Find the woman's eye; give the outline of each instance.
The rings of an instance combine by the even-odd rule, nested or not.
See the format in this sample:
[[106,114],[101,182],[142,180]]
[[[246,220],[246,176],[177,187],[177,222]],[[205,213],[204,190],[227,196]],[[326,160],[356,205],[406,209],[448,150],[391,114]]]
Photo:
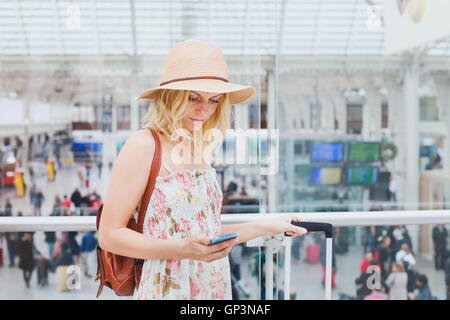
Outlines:
[[196,101],[196,98],[189,97],[189,101]]
[[219,103],[219,101],[217,100],[210,100],[214,103]]

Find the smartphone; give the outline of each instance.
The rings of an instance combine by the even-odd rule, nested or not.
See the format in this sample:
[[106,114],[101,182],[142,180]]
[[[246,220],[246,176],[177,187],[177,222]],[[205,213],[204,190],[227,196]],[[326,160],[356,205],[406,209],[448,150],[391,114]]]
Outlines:
[[234,232],[234,233],[225,234],[223,235],[217,236],[211,239],[209,245],[212,245],[224,241],[238,237],[239,233],[238,232]]

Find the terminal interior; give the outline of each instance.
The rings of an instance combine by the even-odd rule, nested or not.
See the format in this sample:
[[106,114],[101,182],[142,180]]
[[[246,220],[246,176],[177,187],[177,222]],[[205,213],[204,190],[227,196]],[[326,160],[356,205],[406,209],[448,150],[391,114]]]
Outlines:
[[[188,39],[198,39],[219,45],[227,61],[230,80],[253,86],[258,90],[251,100],[232,107],[231,126],[212,163],[224,198],[221,209],[223,215],[239,214],[353,212],[369,212],[430,210],[430,215],[450,208],[450,24],[438,14],[450,9],[446,1],[436,1],[441,10],[429,5],[422,17],[418,12],[421,1],[392,1],[394,8],[381,0],[207,1],[82,0],[74,2],[17,0],[0,2],[0,215],[17,217],[54,216],[95,216],[105,196],[114,163],[128,137],[139,129],[152,101],[134,99],[143,90],[158,85],[167,52],[178,42]],[[381,250],[388,248],[386,278],[392,272],[391,263],[397,261],[401,245],[406,243],[413,258],[407,299],[420,297],[420,276],[425,276],[431,293],[429,299],[449,299],[450,259],[448,240],[449,222],[389,225],[377,224],[334,227],[334,271],[332,299],[363,299],[357,279],[361,277],[363,265],[374,259],[379,263]],[[0,223],[0,299],[97,299],[96,264],[95,250],[79,252],[88,231],[54,232],[55,242],[68,236],[74,245],[73,264],[80,267],[80,286],[70,290],[60,288],[59,274],[53,266],[54,247],[49,245],[50,232],[35,229],[32,238],[37,251],[35,268],[28,283],[19,267],[19,258],[10,245],[19,234],[4,231]],[[322,258],[323,242],[320,233],[309,233],[303,237],[293,239],[289,269],[285,264],[285,251],[281,248],[274,256],[274,299],[284,299],[285,271],[290,271],[290,300],[322,299],[324,294]],[[241,244],[230,253],[234,300],[265,299],[265,248]],[[448,32],[431,35],[417,44],[413,33],[400,34],[390,25],[393,10],[397,10],[417,26],[435,18]],[[129,299],[105,289],[100,299]],[[385,286],[378,291],[387,298],[392,298]],[[40,269],[47,261],[46,272]]]

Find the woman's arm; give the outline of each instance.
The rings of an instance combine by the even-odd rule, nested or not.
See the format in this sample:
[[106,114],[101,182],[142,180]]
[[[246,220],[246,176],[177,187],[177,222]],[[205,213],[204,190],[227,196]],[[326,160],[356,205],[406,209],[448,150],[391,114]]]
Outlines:
[[229,225],[223,224],[222,227],[222,234],[230,233],[235,232],[239,232],[239,239],[238,243],[242,243],[263,236],[269,236],[278,234],[284,232],[292,236],[300,236],[306,234],[306,229],[292,225],[291,222],[294,221],[300,221],[300,219],[291,215],[287,215],[277,218],[264,220],[239,224],[233,224]]
[[187,258],[205,261],[209,262],[226,256],[237,240],[233,239],[208,247],[210,239],[199,235],[193,235],[185,239],[164,240],[150,237],[127,228],[128,222],[144,193],[147,183],[155,150],[155,143],[153,135],[147,128],[133,134],[126,142],[118,156],[112,172],[109,187],[104,201],[102,215],[99,227],[98,240],[101,248],[116,254],[141,259],[183,259]]

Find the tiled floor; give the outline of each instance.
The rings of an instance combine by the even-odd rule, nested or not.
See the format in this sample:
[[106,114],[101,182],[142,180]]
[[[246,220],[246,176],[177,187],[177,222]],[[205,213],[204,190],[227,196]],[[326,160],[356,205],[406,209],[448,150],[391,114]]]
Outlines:
[[[41,289],[37,285],[37,277],[36,272],[33,273],[30,289],[26,289],[21,270],[15,267],[9,269],[5,243],[3,240],[4,266],[0,268],[0,299],[96,299],[97,285],[92,278],[87,278],[82,273],[80,281],[80,289],[75,289],[65,292],[58,291],[56,274],[49,273],[49,286]],[[301,262],[300,264],[291,266],[291,285],[296,293],[296,299],[324,299],[324,290],[321,285],[322,270],[320,265]],[[355,295],[356,287],[353,280],[358,276],[359,265],[362,258],[362,247],[353,247],[346,255],[337,255],[337,272],[336,277],[337,289],[332,291],[332,299],[338,299],[338,293],[344,293],[350,295]],[[78,178],[76,164],[59,171],[54,182],[48,182],[45,174],[37,179],[38,185],[43,189],[46,199],[43,210],[43,215],[49,215],[55,194],[62,196],[66,193],[69,197],[76,186],[80,185]],[[417,266],[420,272],[424,273],[428,276],[430,287],[434,295],[441,299],[445,299],[445,292],[444,275],[442,271],[435,272],[432,261],[418,255],[418,262]],[[249,299],[259,299],[258,278],[250,276],[248,255],[244,257],[241,269],[242,275],[250,293]],[[30,209],[28,196],[20,199],[15,197],[15,190],[3,190],[0,195],[2,205],[6,197],[12,197],[14,214],[20,209],[27,215],[32,214]],[[107,189],[110,171],[105,167],[102,176],[99,180],[97,171],[95,167],[92,173],[91,190],[95,189],[103,198]],[[48,250],[44,240],[44,233],[37,231],[34,238],[37,249],[46,254]],[[119,299],[106,287],[102,294],[101,299]],[[283,267],[278,272],[279,279],[283,279]],[[82,188],[82,193],[86,192],[86,188]],[[81,238],[82,232],[77,237]],[[302,251],[302,257],[306,256]]]

